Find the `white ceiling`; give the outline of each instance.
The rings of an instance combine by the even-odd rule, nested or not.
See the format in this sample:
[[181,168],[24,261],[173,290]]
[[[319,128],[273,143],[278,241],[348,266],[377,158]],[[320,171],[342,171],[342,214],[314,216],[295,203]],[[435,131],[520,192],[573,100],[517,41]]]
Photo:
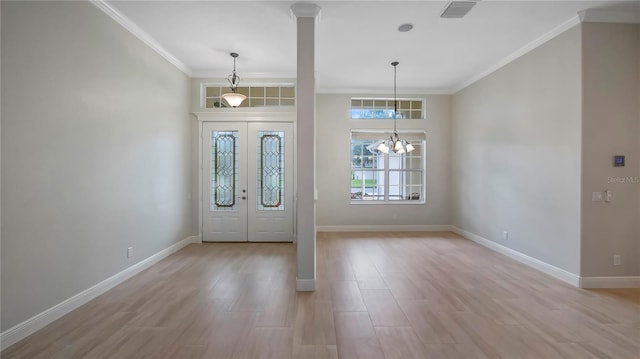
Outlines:
[[[398,60],[398,92],[403,93],[450,93],[470,83],[549,35],[576,23],[578,11],[595,8],[612,8],[619,11],[640,13],[640,1],[510,1],[482,0],[462,19],[443,19],[439,17],[449,1],[314,1],[322,9],[316,29],[316,65],[317,87],[320,92],[390,92],[394,78],[390,61]],[[192,77],[227,77],[233,65],[229,52],[238,52],[237,71],[244,78],[294,78],[296,66],[296,26],[289,8],[295,1],[109,1],[108,5],[143,31],[156,43],[183,64]],[[411,23],[415,26],[411,32],[401,33],[396,30],[402,23]]]

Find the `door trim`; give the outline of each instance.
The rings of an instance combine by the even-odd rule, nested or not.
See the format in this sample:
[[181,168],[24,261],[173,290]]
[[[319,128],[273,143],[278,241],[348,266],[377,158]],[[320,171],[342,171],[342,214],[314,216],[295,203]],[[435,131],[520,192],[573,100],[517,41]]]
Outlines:
[[197,155],[198,177],[198,231],[199,243],[203,243],[203,158],[202,154],[203,148],[203,122],[269,122],[292,123],[293,125],[293,169],[294,173],[293,190],[293,243],[297,243],[297,230],[296,226],[297,210],[297,170],[296,166],[297,148],[297,138],[296,140],[297,129],[296,112],[245,112],[240,111],[233,113],[193,112],[192,114],[197,122],[198,130],[198,151]]

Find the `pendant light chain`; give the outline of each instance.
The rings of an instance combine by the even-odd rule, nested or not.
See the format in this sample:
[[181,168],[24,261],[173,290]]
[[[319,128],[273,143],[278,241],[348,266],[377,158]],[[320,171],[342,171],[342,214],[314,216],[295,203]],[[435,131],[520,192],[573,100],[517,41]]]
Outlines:
[[230,55],[233,59],[233,71],[231,75],[229,75],[227,79],[229,83],[231,91],[230,93],[226,93],[222,95],[222,98],[226,100],[227,104],[231,107],[235,108],[239,106],[246,98],[246,96],[237,92],[237,88],[240,82],[240,76],[237,75],[236,70],[236,58],[239,56],[238,53],[230,53]]
[[239,83],[239,76],[237,76],[236,71],[236,59],[239,55],[235,53],[230,53],[233,58],[233,71],[231,77],[229,81],[231,86],[230,86],[233,93],[237,93],[237,87]]
[[236,93],[237,91],[237,87],[235,84],[237,75],[236,74],[236,59],[237,58],[233,57],[233,68],[231,85],[232,88],[232,92]]

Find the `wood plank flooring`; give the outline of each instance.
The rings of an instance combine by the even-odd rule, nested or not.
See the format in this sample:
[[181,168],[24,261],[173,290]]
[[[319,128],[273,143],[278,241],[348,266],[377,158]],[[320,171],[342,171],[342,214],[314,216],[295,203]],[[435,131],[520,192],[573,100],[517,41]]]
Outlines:
[[6,359],[100,358],[207,359],[230,358],[623,358],[640,358],[640,289],[596,290],[577,289],[451,233],[390,233],[322,233],[318,234],[317,291],[307,293],[295,293],[295,247],[290,244],[194,244],[189,246],[4,351],[1,356]]

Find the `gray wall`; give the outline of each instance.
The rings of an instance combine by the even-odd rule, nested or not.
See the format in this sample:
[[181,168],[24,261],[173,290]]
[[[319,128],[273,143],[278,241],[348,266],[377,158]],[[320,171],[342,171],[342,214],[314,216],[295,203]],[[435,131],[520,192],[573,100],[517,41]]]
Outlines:
[[398,122],[398,129],[412,129],[425,130],[427,139],[426,190],[426,204],[422,205],[407,204],[391,205],[350,205],[350,160],[348,155],[350,150],[350,129],[372,129],[391,130],[393,125],[392,121],[370,120],[350,120],[350,95],[320,94],[317,98],[317,110],[316,131],[318,144],[317,149],[317,186],[318,190],[317,213],[317,226],[357,225],[449,225],[450,181],[450,120],[451,96],[426,96],[426,121],[411,120]]
[[[2,332],[49,308],[190,235],[190,209],[187,197],[190,190],[190,156],[189,81],[187,77],[91,4],[87,2],[2,2],[2,69],[2,136],[1,140],[2,206]],[[134,258],[126,259],[127,246],[134,246]]]
[[[453,181],[452,224],[460,228],[575,274],[580,274],[580,157],[581,97],[581,27],[576,26],[463,90],[453,96],[452,131]],[[502,231],[509,231],[509,240],[502,240]]]
[[[639,254],[640,240],[640,185],[637,181],[640,171],[638,158],[640,154],[640,103],[638,99],[640,95],[639,71],[640,67],[640,26],[628,24],[584,23],[582,27],[583,65],[583,80],[582,167],[582,247],[581,274],[588,277],[601,276],[640,276],[640,258]],[[591,202],[591,192],[613,190],[613,199],[611,203]],[[612,167],[613,155],[626,155],[627,163],[625,167]],[[613,254],[622,255],[622,266],[613,266]]]

